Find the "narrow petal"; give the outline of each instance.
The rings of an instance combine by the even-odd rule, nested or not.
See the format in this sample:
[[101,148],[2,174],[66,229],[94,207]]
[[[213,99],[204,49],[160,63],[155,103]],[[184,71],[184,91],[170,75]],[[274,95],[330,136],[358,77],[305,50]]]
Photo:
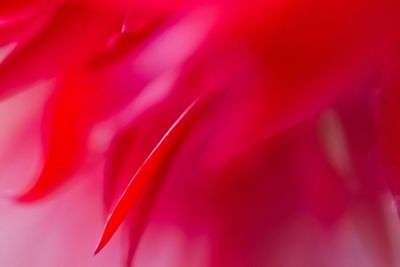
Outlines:
[[156,184],[160,183],[162,179],[158,174],[159,169],[163,169],[164,165],[168,159],[171,152],[185,133],[191,128],[192,122],[191,118],[189,116],[196,102],[195,101],[185,110],[166,133],[141,166],[130,182],[108,219],[103,234],[95,251],[96,254],[106,245],[127,215],[129,211],[136,202],[140,200],[146,192]]

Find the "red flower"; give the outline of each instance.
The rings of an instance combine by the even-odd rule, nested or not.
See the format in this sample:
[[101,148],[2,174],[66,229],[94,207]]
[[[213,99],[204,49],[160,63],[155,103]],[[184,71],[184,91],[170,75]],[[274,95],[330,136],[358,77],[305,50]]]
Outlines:
[[[294,0],[258,1],[209,1],[51,0],[20,0],[0,4],[0,119],[4,130],[0,130],[2,188],[9,196],[2,201],[9,204],[3,212],[11,215],[0,222],[6,238],[23,257],[0,255],[9,266],[114,266],[122,252],[125,265],[156,266],[396,266],[399,260],[393,252],[399,236],[390,225],[397,223],[397,218],[388,210],[389,188],[398,195],[400,168],[400,128],[396,125],[400,114],[398,82],[399,6],[395,1]],[[97,257],[89,257],[100,230],[102,210],[110,214],[96,251],[102,250],[121,227],[122,246],[113,244]],[[37,221],[39,229],[35,234],[30,225]],[[33,182],[23,191],[27,183],[24,177]],[[27,235],[18,239],[18,232]]]

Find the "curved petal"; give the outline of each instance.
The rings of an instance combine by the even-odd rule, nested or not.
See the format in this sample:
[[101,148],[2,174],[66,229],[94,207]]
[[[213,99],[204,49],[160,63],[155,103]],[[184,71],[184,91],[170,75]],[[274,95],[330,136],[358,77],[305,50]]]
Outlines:
[[109,217],[102,236],[96,249],[95,253],[97,253],[106,245],[122,222],[128,214],[130,209],[135,205],[137,201],[143,197],[143,194],[150,193],[154,187],[160,184],[162,180],[162,174],[159,172],[168,166],[167,162],[173,152],[182,139],[186,132],[190,130],[195,119],[186,117],[190,116],[194,116],[192,108],[193,109],[196,102],[193,102],[179,117],[165,134],[140,167],[128,185]]

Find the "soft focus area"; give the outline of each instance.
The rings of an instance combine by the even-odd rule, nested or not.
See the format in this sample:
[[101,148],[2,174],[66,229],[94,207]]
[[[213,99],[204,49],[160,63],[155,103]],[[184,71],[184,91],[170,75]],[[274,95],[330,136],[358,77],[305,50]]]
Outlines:
[[253,1],[201,0],[0,0],[0,266],[11,267],[353,267],[400,267],[400,79],[400,2],[393,0],[257,0]]

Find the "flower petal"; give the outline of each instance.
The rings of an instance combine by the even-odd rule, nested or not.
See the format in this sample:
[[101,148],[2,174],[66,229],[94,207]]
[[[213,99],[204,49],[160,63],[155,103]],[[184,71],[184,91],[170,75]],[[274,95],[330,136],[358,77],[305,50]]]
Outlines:
[[171,150],[172,152],[185,134],[190,129],[193,122],[193,118],[186,118],[192,116],[193,109],[196,103],[196,101],[189,105],[186,109],[174,123],[162,138],[140,167],[130,182],[128,186],[108,218],[103,234],[96,249],[95,253],[97,253],[105,246],[127,215],[132,206],[148,192],[153,187],[161,182],[163,176],[158,172],[166,167],[166,162],[170,156]]
[[104,47],[112,32],[117,30],[117,26],[118,18],[109,17],[104,14],[100,14],[86,7],[65,4],[58,7],[52,18],[42,30],[26,43],[17,43],[17,47],[0,65],[0,97],[4,97],[9,94],[14,93],[22,89],[21,87],[28,84],[52,78],[70,68],[76,69],[81,67],[90,57]]

